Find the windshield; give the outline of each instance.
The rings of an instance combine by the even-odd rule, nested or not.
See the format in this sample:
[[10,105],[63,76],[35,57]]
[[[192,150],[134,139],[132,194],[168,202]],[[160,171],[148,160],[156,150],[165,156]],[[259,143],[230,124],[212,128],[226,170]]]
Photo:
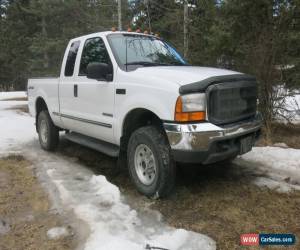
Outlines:
[[171,46],[165,42],[155,37],[142,35],[130,34],[112,34],[107,37],[115,57],[120,67],[124,70],[133,70],[138,67],[157,66],[183,65],[187,65],[186,61],[182,58],[180,54]]

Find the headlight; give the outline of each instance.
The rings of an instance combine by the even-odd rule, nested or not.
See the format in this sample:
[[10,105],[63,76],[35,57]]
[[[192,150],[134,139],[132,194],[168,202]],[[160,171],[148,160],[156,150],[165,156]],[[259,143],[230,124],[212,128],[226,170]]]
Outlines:
[[192,94],[181,96],[182,102],[182,112],[188,112],[201,111],[205,111],[206,109],[206,100],[205,93],[198,93],[196,94]]
[[206,97],[205,93],[198,93],[194,94],[190,94],[181,96],[179,96],[176,103],[175,112],[175,121],[185,122],[190,121],[200,121],[205,120],[206,116]]

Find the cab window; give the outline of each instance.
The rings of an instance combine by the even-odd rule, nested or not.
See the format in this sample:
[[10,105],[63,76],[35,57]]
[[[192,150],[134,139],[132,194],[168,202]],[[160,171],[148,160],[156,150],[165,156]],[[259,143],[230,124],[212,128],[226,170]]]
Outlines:
[[87,75],[87,67],[89,63],[95,63],[93,62],[100,63],[105,63],[111,66],[111,62],[107,51],[103,40],[99,37],[98,37],[96,38],[87,39],[84,46],[81,59],[79,73],[80,76],[84,76]]
[[70,47],[66,62],[64,75],[68,77],[73,76],[75,63],[78,51],[79,45],[80,47],[80,41],[76,41],[72,43]]

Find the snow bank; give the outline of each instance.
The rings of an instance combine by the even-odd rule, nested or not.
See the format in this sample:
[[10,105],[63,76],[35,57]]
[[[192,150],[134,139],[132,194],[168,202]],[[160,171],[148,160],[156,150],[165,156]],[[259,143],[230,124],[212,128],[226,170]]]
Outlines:
[[[286,95],[290,95],[285,98],[284,105],[284,109],[286,110],[278,110],[279,113],[277,119],[281,122],[286,122],[286,120],[282,118],[284,117],[288,117],[292,123],[296,123],[294,124],[300,123],[300,93],[298,92],[292,93],[287,89],[282,86],[280,86],[278,91],[284,96]],[[279,106],[284,104],[278,104]]]
[[[28,102],[26,101],[10,101],[0,100],[0,104],[1,110],[9,110],[14,109],[19,106],[22,106],[27,105]],[[3,114],[2,117],[6,115],[7,114]]]
[[30,141],[36,137],[34,122],[34,118],[30,117],[28,113],[17,114],[15,110],[10,109],[20,105],[27,105],[27,101],[5,101],[5,99],[12,98],[23,97],[27,96],[25,92],[0,92],[0,150],[0,154],[4,153],[8,153],[12,149],[14,151],[19,150],[22,148],[21,144]]
[[27,97],[27,95],[25,91],[15,91],[13,92],[0,92],[0,100],[2,100],[14,98],[20,98]]
[[14,101],[10,102],[6,101],[0,101],[0,155],[2,151],[7,152],[13,148],[14,150],[21,149],[23,143],[30,141],[37,137],[34,124],[34,119],[27,114],[23,113],[18,115],[14,110],[8,110],[8,108],[15,106],[20,103],[25,103],[20,101]]
[[139,217],[138,213],[125,203],[118,187],[108,182],[104,176],[99,176],[91,175],[89,181],[85,182],[82,178],[77,178],[65,180],[59,173],[57,169],[49,169],[47,172],[58,188],[62,202],[68,207],[74,211],[78,218],[85,222],[89,225],[91,233],[83,249],[90,250],[98,249],[101,250],[115,250],[119,249],[126,250],[138,250],[145,249],[147,245],[174,250],[181,250],[216,249],[215,242],[207,236],[182,229],[175,229],[165,225],[157,218],[151,218],[151,225],[147,224],[144,219]]
[[270,189],[276,190],[277,192],[282,193],[286,193],[295,190],[299,190],[300,192],[300,186],[287,183],[283,181],[278,181],[263,177],[258,177],[252,182],[258,186],[263,187],[267,187]]
[[300,123],[300,94],[296,94],[296,95],[289,97],[287,97],[286,103],[286,108],[291,116],[293,117],[292,120],[292,122],[297,124]]
[[255,180],[254,183],[260,186],[264,185],[282,192],[285,191],[289,191],[294,189],[298,189],[300,182],[300,150],[298,149],[275,147],[254,147],[252,151],[242,156],[238,159],[236,161],[238,164],[246,167],[256,173],[261,174],[269,178],[268,182],[265,178]]

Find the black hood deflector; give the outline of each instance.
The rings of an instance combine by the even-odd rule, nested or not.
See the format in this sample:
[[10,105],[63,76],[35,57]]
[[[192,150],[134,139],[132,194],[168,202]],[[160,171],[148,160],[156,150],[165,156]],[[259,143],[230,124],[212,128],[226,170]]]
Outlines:
[[243,81],[256,81],[256,78],[250,75],[242,74],[233,74],[229,75],[224,75],[212,77],[205,79],[201,81],[189,84],[182,86],[179,88],[179,92],[181,95],[186,94],[200,92],[204,92],[207,88],[209,86],[214,84],[230,82]]

